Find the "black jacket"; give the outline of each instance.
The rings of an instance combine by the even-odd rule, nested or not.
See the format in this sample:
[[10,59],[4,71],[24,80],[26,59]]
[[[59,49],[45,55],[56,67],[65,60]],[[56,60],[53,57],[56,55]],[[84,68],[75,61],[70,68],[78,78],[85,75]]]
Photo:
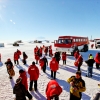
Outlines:
[[93,67],[93,65],[95,62],[95,60],[93,59],[89,59],[85,61],[86,63],[89,67]]
[[48,65],[48,61],[47,58],[43,58],[44,64],[45,66]]
[[16,100],[26,100],[26,97],[25,97],[27,93],[27,91],[24,85],[20,83],[21,84],[15,84],[15,85],[13,89],[13,94],[16,94]]

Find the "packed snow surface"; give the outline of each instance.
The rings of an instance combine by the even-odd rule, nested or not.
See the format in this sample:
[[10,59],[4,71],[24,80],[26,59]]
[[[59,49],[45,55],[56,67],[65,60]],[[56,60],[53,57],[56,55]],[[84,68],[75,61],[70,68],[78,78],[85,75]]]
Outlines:
[[[36,44],[28,43],[24,43],[18,47],[13,47],[12,45],[6,44],[5,47],[1,47],[0,50],[1,55],[2,53],[2,63],[0,63],[0,100],[14,100],[15,96],[13,93],[13,87],[15,83],[15,81],[18,77],[19,75],[18,71],[20,70],[18,69],[25,69],[26,71],[28,70],[28,66],[31,65],[32,61],[36,61],[34,59],[34,54],[33,52],[34,48],[36,45],[40,47],[40,46],[45,45],[52,45],[53,47],[53,52],[55,52],[55,48],[54,48],[53,44]],[[60,96],[60,100],[69,100],[69,90],[70,86],[66,81],[70,76],[75,75],[75,73],[77,69],[78,68],[74,66],[74,61],[75,61],[74,57],[68,55],[66,64],[68,65],[64,66],[63,67],[62,60],[60,62],[60,66],[58,71],[57,72],[57,76],[56,74],[57,79],[56,79],[59,84],[60,84],[63,89],[63,91]],[[86,86],[86,90],[83,94],[82,92],[82,100],[89,100],[100,90],[98,86],[98,85],[100,78],[100,71],[98,68],[97,70],[94,63],[93,76],[92,78],[85,77],[85,76],[87,72],[87,66],[84,62],[83,65],[81,67],[82,74],[82,78],[85,80]],[[20,58],[19,62],[19,66],[14,66],[15,73],[16,73],[14,77],[10,80],[8,77],[8,76],[5,64],[4,64],[7,59],[7,58],[11,58],[12,62],[13,60],[13,56],[14,52],[18,49],[22,51],[22,52],[26,52],[27,56],[28,54],[27,65],[23,65],[23,64]],[[45,89],[47,84],[51,78],[50,76],[51,72],[48,64],[46,71],[46,74],[43,73],[41,69],[40,71],[40,75],[38,81],[38,92],[33,91],[33,92],[30,93],[33,95],[33,100],[46,100]],[[87,60],[90,53],[94,55],[95,57],[96,53],[100,51],[99,49],[91,49],[87,52],[82,52],[82,53],[84,60]],[[50,63],[51,58],[48,55],[47,58]],[[29,82],[29,76],[27,73],[28,79],[28,84]],[[37,63],[37,65],[39,68],[40,69],[39,65]],[[22,54],[21,57],[22,59]]]

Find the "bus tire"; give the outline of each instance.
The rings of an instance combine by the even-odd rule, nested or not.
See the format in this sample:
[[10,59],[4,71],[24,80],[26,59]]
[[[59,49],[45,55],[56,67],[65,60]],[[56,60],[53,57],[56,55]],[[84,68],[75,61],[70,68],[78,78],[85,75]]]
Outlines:
[[71,52],[71,56],[74,56],[74,52]]
[[85,52],[89,51],[88,50],[88,45],[86,45],[88,44],[84,45],[83,50]]

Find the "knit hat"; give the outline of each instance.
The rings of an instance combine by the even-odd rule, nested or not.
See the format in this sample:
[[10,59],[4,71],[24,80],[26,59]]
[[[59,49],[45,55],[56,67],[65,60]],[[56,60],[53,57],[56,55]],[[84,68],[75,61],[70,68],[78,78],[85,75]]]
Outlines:
[[21,69],[20,68],[19,73],[23,73],[24,71],[25,70]]
[[20,76],[16,81],[16,83],[20,83],[22,80],[22,78]]
[[35,62],[33,60],[32,65],[35,65]]
[[93,56],[90,56],[89,59],[93,59]]

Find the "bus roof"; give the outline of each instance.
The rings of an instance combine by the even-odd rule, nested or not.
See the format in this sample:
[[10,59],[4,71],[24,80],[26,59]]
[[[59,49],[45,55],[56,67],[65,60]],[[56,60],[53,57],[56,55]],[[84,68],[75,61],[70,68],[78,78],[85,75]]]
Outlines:
[[100,38],[96,39],[93,40],[100,40]]
[[76,36],[59,36],[59,38],[71,38],[69,39],[76,38],[88,38],[88,37]]

